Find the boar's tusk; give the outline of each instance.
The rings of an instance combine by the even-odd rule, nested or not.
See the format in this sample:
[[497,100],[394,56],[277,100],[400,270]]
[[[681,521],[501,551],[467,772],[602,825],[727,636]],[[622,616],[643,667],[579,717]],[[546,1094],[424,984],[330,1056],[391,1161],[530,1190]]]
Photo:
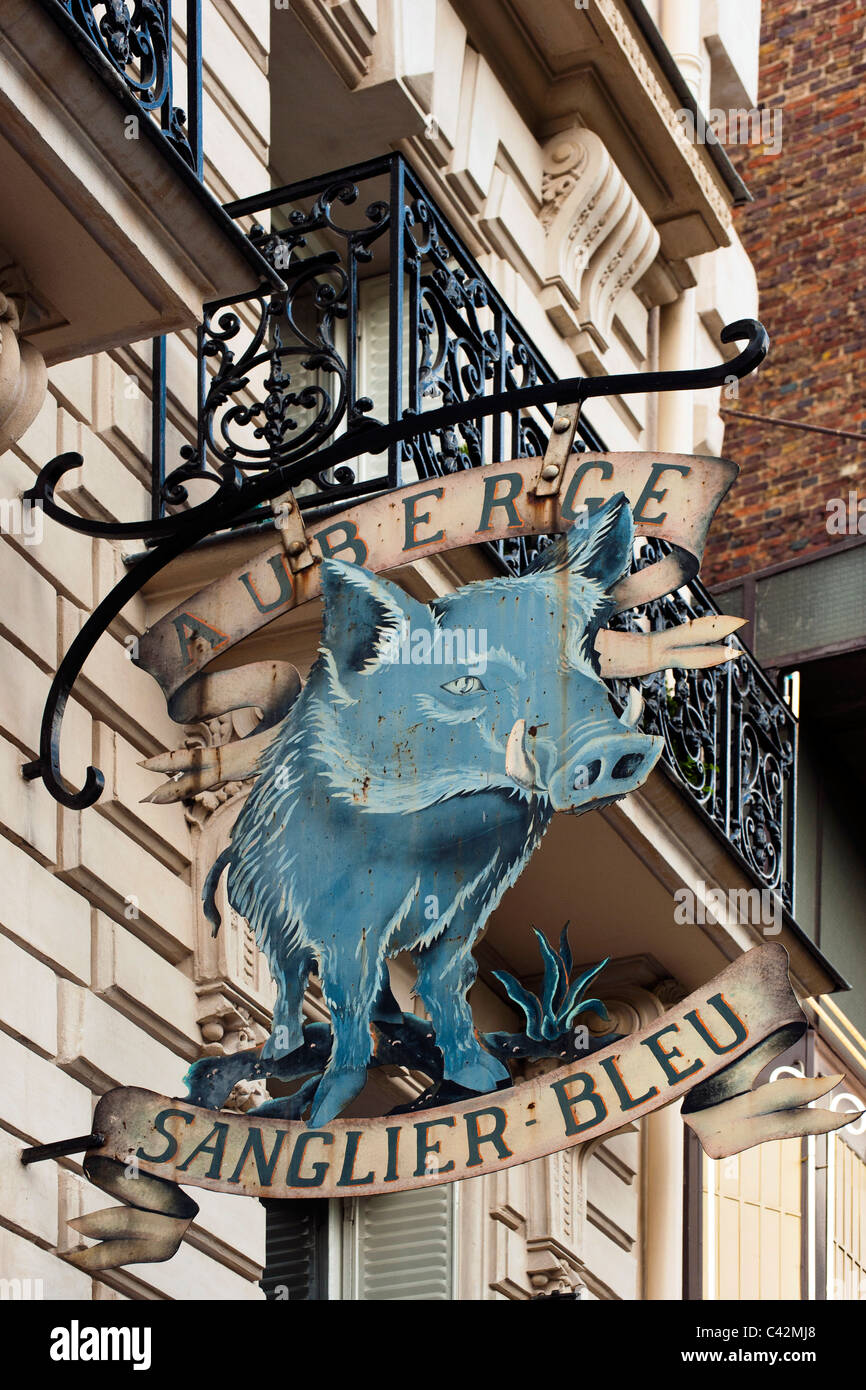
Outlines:
[[620,719],[625,726],[635,728],[643,711],[645,702],[643,695],[637,687],[631,686],[629,690],[627,702]]
[[524,743],[526,728],[525,720],[521,719],[515,722],[509,734],[506,746],[505,769],[508,776],[518,784],[531,789],[536,785],[534,769],[527,756]]
[[166,804],[178,801],[230,781],[238,781],[256,775],[258,761],[279,732],[281,726],[277,725],[240,740],[214,747],[183,748],[163,753],[143,761],[139,764],[150,771],[166,773],[172,777],[171,781],[157,789],[142,800],[153,804]]
[[691,669],[712,667],[739,655],[739,649],[709,644],[727,637],[744,625],[746,620],[738,617],[714,614],[695,619],[670,629],[646,634],[620,632],[602,628],[597,635],[595,646],[600,658],[600,675],[606,679],[642,676],[668,668]]

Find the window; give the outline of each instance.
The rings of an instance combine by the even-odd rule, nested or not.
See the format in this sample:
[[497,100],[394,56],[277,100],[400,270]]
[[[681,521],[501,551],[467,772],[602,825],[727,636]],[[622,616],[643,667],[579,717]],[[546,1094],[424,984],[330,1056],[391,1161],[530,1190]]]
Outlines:
[[448,1184],[379,1196],[330,1202],[313,1199],[266,1201],[266,1264],[261,1284],[268,1300],[313,1301],[336,1299],[356,1301],[416,1300],[433,1301],[456,1299],[457,1258],[456,1251],[458,1184]]
[[828,1279],[827,1298],[834,1300],[866,1300],[866,1164],[838,1134],[828,1135]]
[[704,1299],[799,1300],[801,1296],[801,1142],[798,1138],[764,1143],[735,1156],[715,1161],[704,1158]]
[[266,1216],[266,1261],[261,1286],[268,1301],[315,1301],[327,1299],[329,1202],[315,1199],[294,1199],[290,1200],[265,1200]]
[[343,1298],[361,1301],[403,1300],[434,1301],[453,1299],[456,1295],[455,1223],[456,1183],[349,1201],[344,1210],[343,1237]]

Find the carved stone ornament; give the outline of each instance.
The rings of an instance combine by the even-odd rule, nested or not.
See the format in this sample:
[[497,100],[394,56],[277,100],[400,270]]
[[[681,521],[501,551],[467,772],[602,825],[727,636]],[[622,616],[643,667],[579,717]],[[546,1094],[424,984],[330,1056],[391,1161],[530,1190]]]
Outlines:
[[596,0],[599,16],[609,28],[620,49],[627,59],[640,84],[657,111],[661,113],[682,157],[723,229],[728,233],[732,226],[730,210],[711,173],[703,151],[689,139],[681,122],[676,119],[676,112],[625,17],[615,0]]
[[561,1259],[542,1270],[530,1271],[530,1277],[534,1299],[561,1298],[579,1300],[584,1287],[575,1271],[565,1260]]
[[21,275],[13,266],[0,270],[0,455],[25,433],[41,409],[47,388],[47,373],[43,357],[30,343],[18,337],[26,292]]
[[648,269],[658,252],[660,236],[598,136],[581,126],[556,134],[545,146],[541,220],[547,233],[546,286],[541,299],[554,325],[567,337],[586,330],[602,352],[608,348],[610,329],[620,301]]

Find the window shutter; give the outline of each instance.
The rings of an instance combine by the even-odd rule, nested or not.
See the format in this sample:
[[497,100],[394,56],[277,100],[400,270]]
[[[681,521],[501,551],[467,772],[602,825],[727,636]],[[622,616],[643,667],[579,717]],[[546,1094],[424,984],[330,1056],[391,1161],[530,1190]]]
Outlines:
[[364,1301],[402,1300],[430,1301],[449,1300],[454,1297],[453,1278],[456,1265],[454,1248],[456,1187],[454,1183],[357,1200],[354,1216],[356,1275],[354,1298]]
[[327,1280],[328,1201],[293,1199],[289,1200],[265,1200],[266,1216],[266,1259],[264,1272],[260,1284],[268,1301],[315,1301],[328,1299]]
[[[358,396],[368,396],[374,402],[371,416],[383,421],[389,418],[390,352],[390,282],[388,274],[362,280],[359,287]],[[408,342],[410,327],[408,292],[403,299],[403,348],[402,377],[403,409],[409,405]],[[387,463],[385,454],[359,456],[356,476],[360,481],[380,476]],[[438,397],[422,399],[421,410],[439,407],[442,403]],[[405,470],[404,482],[412,481],[413,468],[409,465]]]
[[[362,282],[359,288],[359,395],[369,396],[374,402],[372,414],[382,420],[387,420],[389,401],[389,277],[384,275],[370,278]],[[404,317],[404,335],[408,330],[408,313]],[[404,393],[408,383],[404,377]]]

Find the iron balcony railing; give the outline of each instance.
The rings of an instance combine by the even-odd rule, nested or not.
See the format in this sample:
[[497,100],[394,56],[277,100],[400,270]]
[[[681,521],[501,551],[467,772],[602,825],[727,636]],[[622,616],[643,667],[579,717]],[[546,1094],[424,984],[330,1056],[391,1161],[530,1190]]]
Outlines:
[[[709,824],[723,833],[736,856],[763,888],[777,894],[789,912],[793,912],[796,812],[797,720],[753,656],[745,648],[736,660],[708,670],[669,670],[643,677],[638,683],[646,701],[641,730],[664,738],[662,761],[667,772]],[[615,618],[610,625],[634,632],[662,630],[691,619],[722,611],[699,581],[691,581],[686,587]],[[635,568],[659,559],[667,548],[664,542],[648,540],[635,560]],[[609,682],[616,702],[624,706],[627,682]]]
[[[208,307],[199,338],[202,387],[196,445],[185,450],[185,462],[154,483],[165,504],[178,500],[177,488],[196,476],[218,481],[215,469],[228,463],[248,472],[298,462],[335,437],[482,396],[556,380],[556,374],[402,158],[395,155],[227,205],[233,217],[270,220],[269,231],[254,221],[251,238],[289,287],[285,296],[257,295]],[[414,481],[497,460],[544,453],[555,407],[542,405],[529,411],[518,409],[389,445],[388,451],[312,476],[296,491],[303,510],[333,507]],[[521,566],[532,552],[533,539],[517,538],[502,543],[499,556],[511,569]],[[577,449],[604,447],[588,423],[581,421]]]

